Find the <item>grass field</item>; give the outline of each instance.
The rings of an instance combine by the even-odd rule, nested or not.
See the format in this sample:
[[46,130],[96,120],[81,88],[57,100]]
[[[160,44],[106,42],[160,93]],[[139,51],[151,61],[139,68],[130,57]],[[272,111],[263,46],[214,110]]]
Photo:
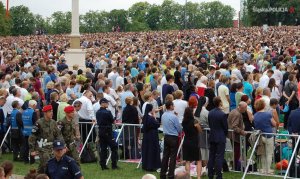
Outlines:
[[[141,179],[144,174],[149,173],[142,170],[141,168],[137,169],[137,164],[131,164],[119,162],[118,164],[121,169],[119,170],[106,170],[104,171],[100,170],[100,166],[96,163],[86,164],[82,164],[81,167],[82,171],[84,175],[85,179]],[[31,168],[35,168],[39,165],[35,164],[31,165],[22,163],[23,162],[14,162],[14,174],[21,175],[26,175],[26,174]],[[226,179],[238,179],[242,178],[242,174],[240,173],[228,172],[229,173],[224,173],[223,178]],[[1,163],[5,160],[12,160],[12,155],[10,154],[5,154],[1,156],[0,161]],[[247,178],[254,179],[258,179],[271,178],[273,177],[262,177],[253,175],[249,175]],[[159,178],[159,173],[155,172],[151,173],[155,175]],[[203,177],[203,179],[205,179],[208,177]]]

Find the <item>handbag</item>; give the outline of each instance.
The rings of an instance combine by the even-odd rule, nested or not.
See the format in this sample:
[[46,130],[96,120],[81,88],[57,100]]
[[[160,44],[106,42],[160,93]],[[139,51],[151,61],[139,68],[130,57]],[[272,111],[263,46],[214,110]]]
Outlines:
[[283,112],[286,113],[289,111],[289,106],[290,105],[286,104],[284,106]]

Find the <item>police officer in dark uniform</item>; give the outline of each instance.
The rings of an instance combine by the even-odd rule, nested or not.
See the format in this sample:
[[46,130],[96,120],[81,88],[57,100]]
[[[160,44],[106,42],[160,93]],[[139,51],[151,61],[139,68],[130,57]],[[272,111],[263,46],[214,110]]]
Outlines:
[[112,125],[114,122],[113,115],[112,117],[111,111],[107,110],[109,101],[105,98],[102,98],[99,102],[101,106],[99,110],[97,111],[96,115],[97,123],[99,127],[100,150],[100,165],[102,169],[102,170],[109,169],[106,165],[107,155],[108,151],[107,147],[109,146],[111,150],[112,169],[118,169],[117,162],[118,158],[117,149],[117,144],[113,136],[112,131]]
[[49,178],[54,179],[84,179],[84,178],[75,160],[72,158],[65,155],[66,151],[66,147],[64,141],[62,140],[54,140],[53,145],[54,157],[47,162],[46,167],[46,174],[47,174]]

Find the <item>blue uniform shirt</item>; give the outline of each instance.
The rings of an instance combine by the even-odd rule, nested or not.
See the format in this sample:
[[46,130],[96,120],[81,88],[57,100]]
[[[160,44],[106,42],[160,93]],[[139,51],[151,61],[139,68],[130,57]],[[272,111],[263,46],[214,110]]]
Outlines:
[[182,130],[181,125],[177,116],[171,111],[167,111],[162,115],[162,119],[163,133],[166,135],[178,136],[178,135]]
[[75,160],[65,155],[60,159],[62,160],[57,161],[55,157],[49,160],[47,164],[46,170],[46,174],[47,174],[49,178],[54,179],[79,179],[82,175],[82,174]]

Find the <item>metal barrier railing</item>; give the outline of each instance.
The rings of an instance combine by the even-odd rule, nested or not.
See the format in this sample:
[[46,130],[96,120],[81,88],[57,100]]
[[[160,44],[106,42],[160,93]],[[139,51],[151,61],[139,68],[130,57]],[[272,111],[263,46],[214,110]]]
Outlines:
[[[255,175],[266,175],[274,177],[286,178],[290,178],[289,176],[297,177],[300,176],[300,172],[297,171],[300,170],[300,161],[297,161],[297,154],[300,141],[300,136],[296,135],[271,133],[259,133],[253,147],[248,144],[248,136],[240,136],[239,149],[240,155],[238,159],[235,159],[235,143],[233,139],[235,138],[235,133],[230,128],[229,132],[230,140],[227,138],[226,152],[228,157],[227,162],[230,166],[231,171],[235,171],[239,168],[239,172],[243,172],[243,179],[250,172]],[[142,161],[141,153],[142,154],[141,140],[143,136],[141,132],[142,124],[127,124],[119,123],[114,125],[115,127],[114,134],[115,132],[115,139],[118,145],[118,151],[122,151],[121,157],[120,161],[125,161],[131,160],[131,162],[137,162],[139,167]],[[272,150],[278,149],[279,155],[274,152],[272,156],[272,165],[285,159],[289,162],[288,167],[280,165],[280,169],[273,170],[277,172],[272,174],[266,174],[261,171],[262,166],[261,157],[258,157],[257,152],[257,147],[259,144],[259,140],[266,135],[270,135],[274,141],[274,148],[270,149],[268,148],[266,153]],[[79,122],[81,131],[86,131],[86,134],[81,133],[81,136],[87,136],[84,142],[80,155],[90,139],[94,142],[96,140],[99,129],[97,125],[90,122]],[[204,128],[203,130],[205,145],[209,147],[209,128]],[[183,136],[178,151],[177,156],[181,156],[182,149],[182,145],[184,141],[184,137]],[[85,124],[93,124],[91,130],[88,130]],[[283,156],[283,151],[288,150],[288,155]],[[249,135],[253,134],[253,130],[245,132]],[[239,161],[241,167],[237,167],[235,161]],[[111,152],[106,162],[108,163],[111,157]],[[9,136],[9,129],[8,131],[5,136]],[[1,148],[5,140],[3,140],[0,147]],[[87,130],[83,130],[83,126],[85,126]],[[293,147],[290,141],[293,141]],[[282,139],[277,139],[281,137]]]

